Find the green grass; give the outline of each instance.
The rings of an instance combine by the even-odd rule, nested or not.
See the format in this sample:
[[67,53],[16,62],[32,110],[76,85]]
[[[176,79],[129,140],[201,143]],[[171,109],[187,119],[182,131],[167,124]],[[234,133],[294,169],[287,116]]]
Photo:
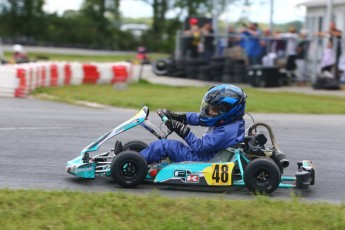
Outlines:
[[[209,87],[177,87],[161,85],[156,85],[144,82],[140,83],[134,83],[129,85],[127,90],[114,90],[111,85],[87,85],[46,88],[37,89],[33,94],[37,97],[44,98],[47,94],[51,96],[56,100],[64,102],[74,103],[77,101],[86,101],[120,107],[139,109],[145,105],[149,106],[151,109],[166,108],[176,111],[199,111],[201,99]],[[247,112],[270,113],[288,113],[311,114],[345,114],[345,97],[313,95],[283,92],[268,92],[251,88],[244,88],[248,95],[247,102]]]
[[132,229],[248,229],[265,230],[270,229],[282,229],[343,230],[345,226],[345,204],[338,205],[323,203],[306,203],[294,198],[290,201],[272,200],[266,197],[259,197],[252,200],[229,200],[220,195],[211,199],[201,198],[172,198],[161,196],[157,191],[147,195],[134,195],[119,193],[95,193],[56,191],[8,190],[0,190],[0,217],[1,229]]
[[[131,61],[135,59],[136,55],[137,54],[130,54],[108,55],[77,55],[67,54],[45,53],[37,53],[32,52],[28,53],[30,60],[35,60],[39,57],[45,57],[49,58],[50,61],[66,61],[73,62],[71,61],[88,62],[106,62],[127,61]],[[152,61],[158,58],[167,57],[170,55],[166,54],[154,53],[152,54],[148,54]],[[12,52],[6,52],[4,53],[5,59],[10,60],[12,56]]]

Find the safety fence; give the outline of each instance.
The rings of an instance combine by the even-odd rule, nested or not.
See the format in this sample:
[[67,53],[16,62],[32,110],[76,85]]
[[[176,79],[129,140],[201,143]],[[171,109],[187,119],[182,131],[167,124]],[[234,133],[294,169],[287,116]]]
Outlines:
[[[199,35],[199,37],[185,35],[180,31],[176,36],[176,47],[174,57],[174,61],[178,62],[191,60],[200,60],[207,61],[209,66],[214,66],[213,63],[218,59],[226,59],[241,60],[245,62],[245,68],[249,70],[253,66],[274,67],[284,71],[287,70],[296,75],[298,81],[309,82],[315,82],[321,73],[325,63],[329,62],[333,63],[332,76],[339,79],[343,82],[345,81],[345,56],[342,47],[345,47],[345,41],[338,37],[333,37],[327,36],[321,37],[310,34],[283,33],[277,34],[273,36],[247,36],[240,33]],[[199,68],[199,74],[205,72],[204,69]],[[228,75],[226,69],[223,69],[223,75]],[[289,68],[289,55],[292,61]],[[199,76],[195,71],[194,76]],[[243,78],[248,77],[243,74]],[[184,76],[188,77],[187,72]]]
[[122,84],[127,82],[132,72],[132,64],[127,62],[103,63],[55,62],[36,62],[34,63],[30,63],[10,65],[4,65],[0,66],[0,96],[7,97],[14,97],[25,98],[34,90],[39,87],[49,87],[69,85],[92,84]]

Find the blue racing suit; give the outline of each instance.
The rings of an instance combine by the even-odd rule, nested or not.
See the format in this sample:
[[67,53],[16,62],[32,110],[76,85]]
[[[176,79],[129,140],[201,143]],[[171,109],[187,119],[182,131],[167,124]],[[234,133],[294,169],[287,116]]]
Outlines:
[[[188,146],[179,141],[166,139],[153,142],[145,149],[140,152],[141,154],[149,164],[155,162],[157,162],[168,157],[174,162],[191,161],[197,161],[206,162],[215,156],[219,151],[238,143],[243,142],[245,130],[245,123],[243,118],[232,123],[215,127],[210,127],[200,140],[194,133],[190,132],[184,139]],[[197,126],[200,125],[199,120],[199,113],[190,113],[192,112],[186,114],[187,125]]]

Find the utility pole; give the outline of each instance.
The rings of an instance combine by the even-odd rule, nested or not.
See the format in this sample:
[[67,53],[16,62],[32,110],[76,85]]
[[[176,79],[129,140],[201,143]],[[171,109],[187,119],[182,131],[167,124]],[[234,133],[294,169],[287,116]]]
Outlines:
[[4,59],[4,55],[2,45],[2,41],[0,36],[0,63],[1,65],[1,61]]
[[328,29],[328,27],[330,23],[333,19],[333,0],[327,0],[326,11],[326,16],[324,22],[324,31],[327,31]]
[[274,4],[274,0],[270,0],[270,18],[269,25],[269,29],[272,33],[273,29],[273,12]]
[[217,34],[218,30],[218,0],[213,0],[212,9],[212,25],[213,29]]

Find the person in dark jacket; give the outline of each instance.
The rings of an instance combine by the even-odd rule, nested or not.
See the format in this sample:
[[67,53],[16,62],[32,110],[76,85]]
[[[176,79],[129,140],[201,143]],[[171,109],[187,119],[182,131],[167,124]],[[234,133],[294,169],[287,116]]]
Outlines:
[[[219,151],[244,141],[245,129],[245,122],[243,118],[245,112],[246,98],[247,96],[243,90],[235,86],[227,84],[222,84],[214,86],[208,90],[203,98],[200,110],[200,113],[189,112],[185,114],[176,113],[168,111],[168,116],[169,120],[165,123],[169,129],[173,131],[181,137],[187,144],[174,140],[161,140],[153,142],[145,149],[139,153],[144,157],[148,164],[158,162],[168,157],[174,162],[193,161],[205,162],[211,160]],[[205,134],[200,139],[193,133],[188,125],[193,126],[204,126],[208,128]]]

